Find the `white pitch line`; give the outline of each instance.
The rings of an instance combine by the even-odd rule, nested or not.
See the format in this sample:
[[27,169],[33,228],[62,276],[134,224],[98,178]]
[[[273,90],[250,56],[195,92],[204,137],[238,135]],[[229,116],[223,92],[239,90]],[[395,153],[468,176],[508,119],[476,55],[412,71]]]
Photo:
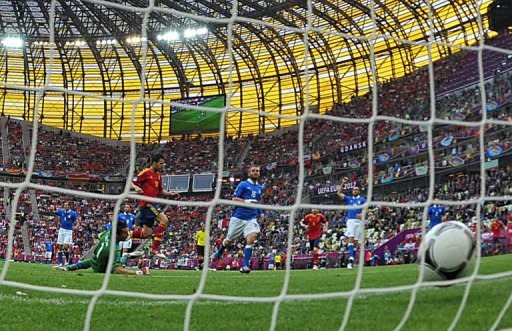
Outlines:
[[[65,298],[33,298],[28,295],[14,295],[0,294],[0,302],[5,301],[25,302],[32,303],[59,305],[80,304],[85,305],[89,304],[90,300],[78,299],[77,300]],[[151,306],[174,305],[186,305],[188,301],[180,300],[154,300],[150,301],[144,300],[101,300],[100,298],[96,305],[106,305],[111,306],[112,304],[133,307],[134,305],[141,306]],[[249,302],[234,302],[222,301],[203,300],[199,301],[196,301],[195,305],[227,305],[254,304]]]
[[[91,301],[82,298],[81,299],[59,298],[45,298],[31,297],[29,294],[19,291],[21,294],[0,294],[0,302],[4,301],[48,304],[59,305],[79,304],[86,305]],[[96,305],[107,305],[111,306],[114,302],[117,305],[133,307],[134,304],[140,306],[151,306],[174,305],[184,305],[188,303],[187,300],[122,300],[110,299],[114,297],[109,296],[107,300],[99,300]],[[200,299],[193,304],[196,305],[229,305],[254,304],[258,302],[239,302],[241,301],[232,302],[221,300],[208,300]],[[370,299],[374,297],[400,293],[401,291],[395,292],[378,293],[364,294],[358,294],[356,299],[361,300]],[[441,290],[443,288],[433,287],[419,289],[422,291],[436,291]],[[312,300],[307,298],[303,298],[292,302],[320,301],[316,299]],[[496,279],[492,281],[494,282],[508,281],[510,279]],[[466,286],[463,282],[462,284],[458,284],[455,286]],[[508,331],[512,331],[512,329],[508,329]]]

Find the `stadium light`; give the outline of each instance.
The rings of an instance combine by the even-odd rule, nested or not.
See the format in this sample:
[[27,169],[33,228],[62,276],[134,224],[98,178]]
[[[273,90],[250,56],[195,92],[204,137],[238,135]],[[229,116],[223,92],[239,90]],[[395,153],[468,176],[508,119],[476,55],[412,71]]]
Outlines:
[[175,30],[172,30],[162,34],[157,35],[157,40],[168,41],[176,41],[182,38],[185,39],[190,39],[198,36],[205,35],[209,32],[207,28],[205,27],[199,27],[195,28],[188,28],[180,32]]
[[208,33],[208,29],[205,27],[202,27],[198,28],[193,28],[185,29],[183,32],[183,36],[188,39],[191,38],[198,36],[207,34]]
[[210,31],[205,27],[200,27],[202,28],[198,28],[197,31],[198,33],[196,34],[200,35],[204,35],[208,33]]
[[65,46],[67,46],[74,47],[72,46],[80,47],[85,46],[87,43],[83,40],[78,39],[74,41],[66,41]]
[[183,33],[185,39],[186,38],[188,39],[193,37],[197,34],[196,33],[195,29],[185,29]]
[[117,40],[113,39],[101,39],[103,40],[98,40],[96,41],[96,45],[112,45],[117,44]]
[[12,37],[4,37],[1,41],[2,45],[8,48],[22,48],[24,45],[24,40],[19,37],[14,37],[10,36]]
[[180,36],[178,32],[173,30],[172,30],[163,34],[157,35],[157,40],[170,41],[174,41],[178,40]]
[[126,39],[126,41],[127,43],[132,44],[141,44],[139,43],[144,42],[148,39],[140,36],[131,36]]
[[32,42],[32,45],[41,46],[48,46],[50,43],[48,41],[42,40],[36,40]]

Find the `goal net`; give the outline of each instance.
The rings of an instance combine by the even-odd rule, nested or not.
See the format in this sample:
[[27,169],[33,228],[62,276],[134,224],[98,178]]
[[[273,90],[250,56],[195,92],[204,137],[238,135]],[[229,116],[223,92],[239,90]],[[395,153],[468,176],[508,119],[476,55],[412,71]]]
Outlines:
[[[510,259],[505,255],[512,247],[512,153],[512,36],[491,31],[486,13],[491,1],[428,1],[419,3],[394,1],[157,1],[53,1],[21,3],[8,1],[0,12],[3,22],[17,22],[22,29],[4,29],[0,59],[0,83],[3,88],[1,129],[3,212],[0,224],[0,256],[4,258],[0,275],[0,299],[9,307],[0,323],[13,330],[34,327],[100,329],[140,327],[178,329],[392,329],[511,329]],[[79,216],[67,261],[92,256],[98,234],[109,227],[116,233],[118,217],[127,203],[134,207],[142,200],[161,205],[170,221],[161,250],[169,260],[141,259],[139,266],[152,266],[152,274],[146,278],[111,274],[115,261],[110,258],[104,275],[90,272],[58,273],[41,264],[55,262],[55,255],[48,254],[60,226],[55,219],[55,210],[72,201]],[[476,233],[477,265],[467,277],[437,282],[424,281],[424,264],[417,263],[419,244],[429,225],[429,206],[444,204],[447,220],[462,221]],[[246,167],[251,164],[261,165],[264,192],[257,206],[263,210],[260,235],[254,246],[251,275],[225,271],[239,268],[245,241],[236,241],[220,262],[210,258],[224,238],[232,209],[248,205],[231,199],[236,186],[247,177]],[[181,194],[174,198],[147,198],[133,192],[132,180],[156,152],[163,155],[167,163],[162,172],[166,189]],[[315,208],[325,215],[330,223],[319,238],[319,262],[313,262],[313,248],[300,221]],[[354,269],[349,270],[349,239],[346,232],[347,213],[362,208],[362,241],[356,248]],[[202,223],[206,226],[204,265],[200,272],[176,271],[198,267],[195,237]],[[353,187],[360,187],[367,200],[362,206],[346,205],[336,193],[351,194]],[[47,34],[33,27],[36,22],[47,22]],[[52,305],[63,308],[71,317],[62,316]],[[39,312],[48,309],[55,317],[43,317]],[[112,236],[111,256],[117,248]],[[26,35],[17,46],[17,34]]]

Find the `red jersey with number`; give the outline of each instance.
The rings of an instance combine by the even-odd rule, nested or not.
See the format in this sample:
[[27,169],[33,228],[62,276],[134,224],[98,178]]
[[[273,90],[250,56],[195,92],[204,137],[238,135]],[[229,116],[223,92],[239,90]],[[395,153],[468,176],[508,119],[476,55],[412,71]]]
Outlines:
[[322,214],[309,214],[304,217],[303,223],[307,224],[308,226],[307,232],[308,240],[314,240],[321,237],[323,231],[322,230],[323,226],[327,221],[326,217]]
[[[140,172],[137,176],[133,178],[133,183],[138,186],[142,189],[144,195],[150,197],[158,197],[161,191],[163,190],[161,176],[160,172],[155,172],[150,168],[146,168]],[[144,207],[148,202],[141,200],[139,203],[139,207]]]

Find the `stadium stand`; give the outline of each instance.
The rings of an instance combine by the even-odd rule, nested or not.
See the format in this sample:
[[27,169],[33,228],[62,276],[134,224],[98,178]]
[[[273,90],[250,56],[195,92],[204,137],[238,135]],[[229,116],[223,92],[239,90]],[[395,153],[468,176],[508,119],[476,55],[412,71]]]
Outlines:
[[[359,185],[365,184],[367,156],[367,125],[356,125],[315,119],[307,121],[304,134],[306,174],[303,201],[336,202],[334,189],[340,178],[346,176]],[[34,172],[41,181],[51,184],[51,180],[104,182],[109,177],[124,178],[127,174],[130,150],[127,143],[88,136],[39,126],[37,152]],[[428,135],[422,127],[377,120],[374,129],[374,171],[375,199],[399,202],[424,202],[428,196],[425,170],[428,165]],[[227,136],[225,142],[224,169],[234,181],[224,180],[223,197],[227,198],[244,170],[244,166],[253,162],[261,164],[266,188],[262,203],[277,205],[292,205],[295,201],[298,179],[297,126],[276,133],[235,139]],[[433,129],[436,176],[435,197],[456,201],[479,197],[480,180],[476,164],[479,159],[478,128],[437,125]],[[437,117],[479,121],[482,112],[474,53],[462,52],[434,63],[436,88],[441,97],[436,100]],[[168,158],[165,174],[194,174],[206,172],[217,173],[218,141],[215,137],[183,136],[161,144],[137,145],[136,169],[144,167],[153,152],[163,153]],[[371,209],[368,215],[367,248],[369,252],[368,263],[405,263],[404,246],[408,243],[416,247],[419,239],[415,237],[405,238],[387,258],[370,254],[403,231],[418,228],[421,224],[420,209],[383,207]],[[428,70],[421,69],[413,73],[382,85],[379,90],[378,114],[414,120],[430,118]],[[26,255],[20,226],[16,231],[13,258],[22,260],[33,259],[43,261],[45,239],[55,237],[56,226],[48,208],[52,205],[60,205],[69,197],[37,191],[36,196],[38,215],[32,211],[32,199],[29,193],[23,194],[16,209],[24,214],[24,222],[28,229],[30,258]],[[489,165],[487,172],[487,196],[512,195],[511,160],[512,132],[502,126],[488,125],[485,129],[485,148]],[[486,50],[484,54],[487,101],[487,117],[510,121],[512,97],[512,60]],[[190,268],[194,262],[193,235],[205,217],[206,209],[198,207],[174,207],[166,211],[170,221],[166,251],[175,266],[185,258]],[[2,117],[2,177],[20,175],[26,164],[32,130],[32,124]],[[76,230],[75,259],[92,245],[95,235],[106,226],[113,213],[113,203],[94,199],[80,199],[77,210],[81,217],[80,224]],[[270,255],[284,253],[286,249],[288,214],[269,210],[254,255],[265,262]],[[482,254],[507,253],[512,247],[509,235],[503,235],[507,242],[496,249],[495,241],[489,241],[488,230],[494,220],[499,219],[506,224],[511,222],[510,204],[504,203],[486,203],[483,220]],[[343,266],[346,243],[344,237],[344,213],[327,211],[331,227],[322,239],[323,252],[338,252],[329,256],[329,266]],[[371,115],[370,93],[335,106],[326,114],[347,117],[367,117]],[[221,235],[230,211],[227,206],[216,206],[212,231],[212,246]],[[7,225],[5,194],[0,200],[0,257],[5,254]],[[474,218],[475,207],[449,206],[449,218],[469,222]],[[293,246],[295,256],[306,255],[309,251],[301,228],[296,225]],[[184,194],[183,199],[195,201],[209,201],[212,193]],[[512,44],[511,36],[502,36],[490,41],[491,45],[502,46]],[[224,267],[234,262],[238,253],[236,249],[228,252]]]

